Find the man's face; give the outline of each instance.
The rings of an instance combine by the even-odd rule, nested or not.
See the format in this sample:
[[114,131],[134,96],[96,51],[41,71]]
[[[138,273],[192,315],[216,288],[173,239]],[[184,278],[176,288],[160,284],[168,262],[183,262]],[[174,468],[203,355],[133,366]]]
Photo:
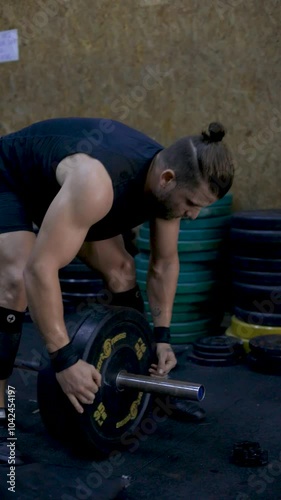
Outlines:
[[155,194],[151,196],[151,210],[153,210],[153,214],[157,217],[165,219],[181,218],[196,219],[201,209],[208,206],[218,200],[217,197],[209,190],[208,185],[203,181],[198,187],[192,190],[186,187],[181,187],[175,186],[170,189],[165,186],[159,188]]

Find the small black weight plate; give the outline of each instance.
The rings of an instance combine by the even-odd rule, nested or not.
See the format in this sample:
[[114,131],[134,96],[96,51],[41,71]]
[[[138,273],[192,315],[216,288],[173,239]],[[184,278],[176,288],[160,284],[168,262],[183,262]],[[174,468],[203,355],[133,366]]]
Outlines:
[[194,349],[201,352],[212,353],[211,352],[224,354],[225,353],[233,352],[233,350],[239,350],[241,346],[241,342],[237,339],[231,337],[227,337],[225,334],[220,336],[208,336],[200,339],[194,343]]
[[281,375],[281,364],[275,362],[271,360],[269,361],[255,355],[254,353],[250,352],[247,356],[246,361],[248,365],[252,370],[260,372],[265,374],[276,375]]
[[274,356],[281,356],[281,334],[274,334],[272,335],[265,335],[254,337],[249,341],[249,346],[253,352],[253,353],[258,354],[262,353],[268,354]]
[[247,323],[263,326],[281,327],[281,314],[267,313],[249,311],[236,306],[234,308],[234,313],[237,318]]
[[[227,352],[216,352],[214,351],[208,352],[205,350],[201,350],[194,345],[193,346],[193,353],[197,356],[206,359],[226,359],[230,357],[230,358],[234,356],[239,356],[240,354],[237,349],[232,348]],[[239,345],[242,354],[243,347],[242,346],[242,342],[241,341],[241,345]]]
[[188,355],[188,360],[196,364],[206,366],[220,367],[227,366],[231,366],[237,364],[239,360],[236,356],[232,355],[231,357],[225,358],[206,358],[200,357],[197,355],[192,353]]
[[272,210],[262,210],[244,211],[236,212],[232,215],[232,219],[231,223],[232,227],[247,229],[268,230],[281,230],[281,209]]
[[274,285],[281,285],[281,272],[263,272],[243,271],[233,269],[233,281],[237,282],[249,284],[256,284],[260,286],[264,285],[267,286]]
[[235,442],[230,459],[230,462],[240,466],[249,467],[253,467],[265,465],[268,463],[268,453],[266,450],[262,450],[258,442],[241,441],[236,443]]

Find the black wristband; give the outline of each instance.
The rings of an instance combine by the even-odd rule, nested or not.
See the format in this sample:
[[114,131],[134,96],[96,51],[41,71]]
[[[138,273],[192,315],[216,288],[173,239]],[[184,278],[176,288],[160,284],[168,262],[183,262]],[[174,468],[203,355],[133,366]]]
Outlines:
[[76,363],[80,358],[75,349],[71,343],[67,344],[67,345],[52,353],[49,353],[50,359],[55,372],[57,373],[62,371],[68,368]]
[[168,327],[163,327],[157,326],[159,327],[154,327],[154,338],[156,343],[170,343],[170,328]]

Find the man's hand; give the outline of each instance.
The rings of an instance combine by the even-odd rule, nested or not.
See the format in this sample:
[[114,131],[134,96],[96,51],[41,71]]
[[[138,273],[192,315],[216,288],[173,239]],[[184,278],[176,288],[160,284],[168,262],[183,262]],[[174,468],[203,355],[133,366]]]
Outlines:
[[83,413],[84,410],[80,403],[87,404],[92,404],[95,398],[95,395],[101,385],[101,375],[94,367],[94,366],[82,360],[80,360],[70,367],[56,374],[56,377],[63,391],[67,396],[74,407],[79,413]]
[[150,374],[153,375],[163,376],[169,373],[171,369],[175,367],[177,363],[176,357],[170,344],[166,343],[158,343],[157,346],[156,351],[158,359],[158,364],[152,364],[149,370]]

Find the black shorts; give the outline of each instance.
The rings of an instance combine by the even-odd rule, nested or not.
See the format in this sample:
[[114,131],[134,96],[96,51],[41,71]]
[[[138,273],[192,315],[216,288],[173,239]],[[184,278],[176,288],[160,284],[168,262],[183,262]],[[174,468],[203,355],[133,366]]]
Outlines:
[[32,221],[25,203],[20,194],[16,192],[0,172],[0,234],[18,231],[30,231],[34,232]]

